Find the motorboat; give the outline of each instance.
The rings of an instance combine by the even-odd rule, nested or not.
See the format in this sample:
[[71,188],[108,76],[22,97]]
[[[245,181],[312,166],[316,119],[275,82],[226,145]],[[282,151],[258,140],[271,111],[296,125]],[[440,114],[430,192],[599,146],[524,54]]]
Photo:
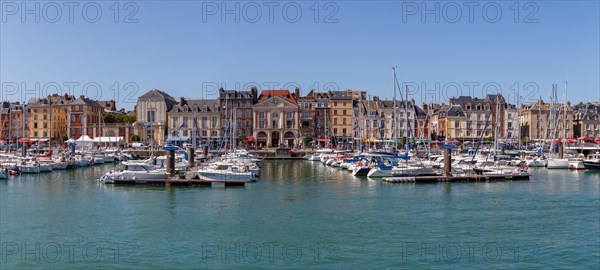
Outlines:
[[600,170],[600,153],[596,153],[588,156],[588,158],[583,161],[585,169],[596,170]]
[[253,174],[249,169],[248,166],[238,165],[223,164],[219,164],[215,166],[209,166],[205,168],[202,168],[196,172],[197,176],[202,180],[213,182],[252,182],[257,181]]
[[108,172],[103,176],[99,180],[106,183],[114,183],[114,180],[163,180],[168,178],[166,171],[153,169],[150,165],[144,164],[128,164],[130,165],[125,165],[124,169],[119,171],[112,171]]

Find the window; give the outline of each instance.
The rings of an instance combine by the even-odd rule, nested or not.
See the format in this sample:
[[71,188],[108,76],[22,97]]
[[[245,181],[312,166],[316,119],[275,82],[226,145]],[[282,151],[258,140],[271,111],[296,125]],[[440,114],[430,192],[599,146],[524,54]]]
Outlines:
[[261,120],[259,122],[259,127],[260,129],[264,129],[265,127],[265,121]]
[[237,108],[241,108],[241,103],[239,102],[237,102]]
[[237,113],[237,118],[241,118],[242,116],[242,111],[238,110]]
[[211,135],[212,133],[212,136],[217,136],[217,132],[216,131],[212,131]]
[[186,137],[188,136],[188,130],[183,130],[183,136]]
[[289,129],[293,128],[293,124],[292,120],[287,120],[286,123],[286,128]]
[[179,136],[178,135],[178,131],[177,130],[173,130],[172,132],[172,136],[175,137]]
[[202,136],[205,137],[207,136],[207,131],[205,130],[202,131]]
[[343,110],[342,113],[343,115],[347,115],[347,110]]
[[337,101],[334,101],[333,106],[337,106]]
[[342,104],[343,107],[344,105],[344,107],[348,104],[344,101]]
[[203,116],[201,120],[201,127],[203,128],[207,128],[207,126],[208,118],[204,116]]
[[265,112],[259,112],[259,119],[264,119],[265,117]]
[[347,125],[347,119],[345,118],[342,119],[343,125]]
[[147,113],[147,121],[150,122],[155,122],[156,118],[155,119],[156,115],[156,111],[152,110],[148,110]]
[[173,117],[172,120],[172,128],[179,128],[178,124],[177,126],[178,122],[177,124],[178,120],[178,117]]
[[337,110],[334,110],[334,115],[337,115]]
[[345,136],[347,133],[347,129],[345,128],[343,128],[343,135]]
[[188,117],[186,116],[183,117],[182,127],[188,127]]
[[286,112],[286,118],[288,119],[292,119],[293,115],[293,112]]
[[218,117],[214,116],[212,118],[212,127],[214,128],[216,127],[218,123],[217,118]]
[[250,102],[248,100],[246,103],[246,108],[250,108],[251,106]]
[[272,128],[278,128],[278,121],[277,120],[273,120],[272,123]]
[[338,119],[336,118],[334,118],[334,125],[337,125],[338,123]]
[[336,129],[335,127],[333,132],[336,136],[338,132],[338,131],[337,127]]
[[245,114],[246,118],[250,118],[251,113],[250,110],[247,110]]

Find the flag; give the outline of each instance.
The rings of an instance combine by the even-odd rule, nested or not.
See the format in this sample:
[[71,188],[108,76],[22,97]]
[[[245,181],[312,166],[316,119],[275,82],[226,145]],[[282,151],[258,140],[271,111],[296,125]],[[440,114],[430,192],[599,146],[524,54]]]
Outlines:
[[151,123],[147,123],[146,128],[151,128]]
[[179,128],[180,129],[184,128],[186,125],[186,123],[185,120]]
[[384,129],[385,128],[385,124],[383,120],[382,120],[380,125],[380,129]]
[[320,123],[318,123],[317,126],[318,129],[322,128],[321,127]]
[[354,126],[354,130],[356,130],[360,127],[358,127],[358,124],[355,120]]

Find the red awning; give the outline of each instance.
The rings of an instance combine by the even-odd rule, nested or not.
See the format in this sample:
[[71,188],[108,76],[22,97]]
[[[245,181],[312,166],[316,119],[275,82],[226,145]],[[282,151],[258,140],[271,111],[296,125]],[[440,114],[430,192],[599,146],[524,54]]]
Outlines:
[[31,140],[27,138],[21,138],[23,139],[19,139],[18,142],[22,142],[29,143],[31,142]]
[[578,140],[575,138],[570,138],[569,137],[568,142],[575,142]]
[[7,142],[7,140],[1,139],[0,138],[0,142],[3,143]]
[[254,140],[253,136],[249,136],[247,139],[248,142],[253,142]]
[[582,137],[584,138],[578,138],[581,140],[588,141],[592,141],[595,140],[589,137]]
[[329,142],[330,140],[331,139],[323,138],[317,138],[316,141],[321,142]]
[[596,138],[598,139],[594,140],[594,142],[600,142],[600,138]]

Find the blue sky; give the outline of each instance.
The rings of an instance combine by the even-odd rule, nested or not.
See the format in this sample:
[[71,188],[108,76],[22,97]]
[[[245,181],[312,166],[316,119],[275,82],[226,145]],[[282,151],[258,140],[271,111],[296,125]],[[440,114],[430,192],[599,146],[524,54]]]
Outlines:
[[[362,1],[329,2],[297,1],[282,7],[289,2],[235,2],[167,1],[119,2],[117,15],[113,0],[86,6],[87,16],[82,15],[85,2],[73,7],[73,15],[69,18],[69,7],[58,2],[2,2],[0,27],[0,80],[2,84],[2,99],[14,101],[58,91],[104,99],[116,99],[119,107],[132,108],[137,97],[153,87],[164,90],[176,97],[215,97],[213,89],[222,85],[229,89],[245,88],[257,84],[260,90],[299,86],[305,94],[311,89],[362,89],[384,98],[392,98],[392,66],[397,66],[398,79],[409,87],[410,97],[419,102],[446,101],[448,97],[461,94],[479,96],[500,91],[514,102],[519,95],[524,103],[541,97],[548,101],[552,83],[558,83],[561,101],[564,82],[568,81],[568,99],[575,102],[600,99],[600,26],[598,1],[559,1],[529,2],[475,2],[471,19],[466,2]],[[38,3],[40,22],[36,22],[35,14],[23,14],[22,3],[30,10]],[[231,14],[222,13],[223,8],[234,10],[239,4],[239,21]],[[423,14],[424,7],[438,13],[439,23],[433,14]],[[269,17],[269,4],[273,7],[273,15]],[[95,16],[95,7],[103,13]],[[56,9],[61,9],[61,16],[56,16]],[[262,16],[256,16],[257,7]]]

